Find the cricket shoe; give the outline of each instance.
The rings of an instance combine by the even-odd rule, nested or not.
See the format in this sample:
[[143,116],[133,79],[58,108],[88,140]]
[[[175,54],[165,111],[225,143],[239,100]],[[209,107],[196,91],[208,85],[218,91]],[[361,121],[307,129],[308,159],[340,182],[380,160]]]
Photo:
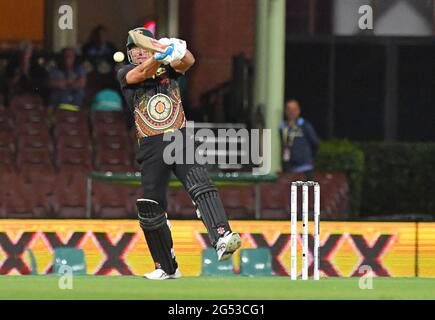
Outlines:
[[174,274],[172,274],[168,275],[164,270],[160,269],[155,269],[154,271],[150,273],[144,274],[144,277],[150,280],[161,280],[174,279],[178,279],[182,277],[182,275],[178,268],[177,268]]
[[231,232],[218,239],[216,246],[216,249],[219,262],[220,261],[229,259],[235,251],[241,247],[241,239],[238,233]]

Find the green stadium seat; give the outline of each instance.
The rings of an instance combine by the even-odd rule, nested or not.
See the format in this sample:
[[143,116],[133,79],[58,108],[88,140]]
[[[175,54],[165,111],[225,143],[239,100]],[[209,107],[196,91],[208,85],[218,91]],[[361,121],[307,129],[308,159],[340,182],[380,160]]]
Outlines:
[[215,248],[207,248],[202,251],[202,275],[211,276],[231,276],[235,275],[234,273],[233,258],[223,261],[218,261],[218,260]]
[[72,268],[73,275],[86,275],[86,263],[84,253],[85,252],[81,249],[66,247],[62,247],[60,248],[55,248],[54,253],[54,257],[53,266],[54,264],[53,273],[58,274],[60,269],[64,264]]
[[38,274],[37,269],[37,263],[34,255],[31,249],[26,249],[26,251],[29,257],[31,269],[31,273],[32,275],[36,275]]
[[247,276],[264,276],[273,275],[271,263],[272,259],[271,254],[269,249],[265,248],[256,248],[254,249],[245,249],[241,250],[240,255],[240,274]]

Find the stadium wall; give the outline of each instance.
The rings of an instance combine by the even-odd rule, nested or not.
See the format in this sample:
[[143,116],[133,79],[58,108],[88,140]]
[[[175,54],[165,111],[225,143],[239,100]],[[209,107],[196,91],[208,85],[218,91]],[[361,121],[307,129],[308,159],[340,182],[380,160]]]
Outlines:
[[198,65],[193,67],[187,74],[187,81],[186,104],[193,109],[201,107],[200,96],[206,92],[229,80],[232,72],[232,56],[244,53],[247,57],[252,58],[254,54],[255,22],[255,1],[251,0],[239,1],[226,0],[216,1],[184,0],[180,10],[180,38],[187,40],[190,50],[194,53]]
[[[30,274],[32,270],[28,250],[29,248],[35,257],[38,274],[47,274],[52,270],[53,248],[63,246],[82,248],[85,253],[88,273],[98,275],[141,275],[154,267],[137,221],[131,220],[2,220],[0,224],[0,274]],[[361,275],[359,270],[362,265],[369,265],[376,276],[408,277],[418,276],[435,278],[435,223],[348,222],[321,222],[321,273],[325,276],[351,277]],[[273,257],[273,269],[276,275],[287,275],[289,271],[289,232],[290,226],[288,221],[232,221],[233,228],[241,233],[243,241],[243,248],[269,247]],[[172,221],[172,225],[175,247],[181,271],[185,275],[199,275],[201,271],[201,250],[210,245],[204,227],[200,221]],[[239,255],[234,258],[236,272],[238,271]],[[310,237],[310,247],[313,241]]]

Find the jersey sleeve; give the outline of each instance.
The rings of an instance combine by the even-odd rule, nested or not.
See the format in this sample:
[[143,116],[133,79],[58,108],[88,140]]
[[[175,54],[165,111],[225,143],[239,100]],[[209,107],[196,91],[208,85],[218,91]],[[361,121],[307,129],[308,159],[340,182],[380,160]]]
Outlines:
[[121,89],[125,89],[129,87],[129,84],[127,83],[126,76],[128,73],[130,71],[136,67],[133,65],[127,65],[123,67],[118,71],[117,77],[121,87]]
[[132,85],[128,85],[126,78],[127,73],[135,67],[134,65],[126,65],[119,70],[117,74],[118,81],[119,81],[122,93],[127,104],[129,110],[132,112],[134,111],[134,100],[133,102],[135,90]]
[[167,67],[167,71],[170,78],[174,79],[178,79],[180,77],[184,75],[178,72],[172,67],[169,64]]

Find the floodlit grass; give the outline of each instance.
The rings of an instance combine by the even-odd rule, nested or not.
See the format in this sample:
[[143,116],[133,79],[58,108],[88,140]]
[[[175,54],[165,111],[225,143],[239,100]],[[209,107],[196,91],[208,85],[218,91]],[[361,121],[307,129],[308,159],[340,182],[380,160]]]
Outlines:
[[318,281],[292,281],[286,277],[185,277],[179,280],[151,281],[140,277],[122,276],[77,276],[73,278],[73,290],[60,290],[58,284],[59,276],[0,276],[0,299],[54,299],[148,299],[166,300],[205,299],[209,300],[230,299],[275,299],[386,299],[435,299],[435,278],[373,278],[373,289],[363,290],[359,288],[359,278],[331,278]]

